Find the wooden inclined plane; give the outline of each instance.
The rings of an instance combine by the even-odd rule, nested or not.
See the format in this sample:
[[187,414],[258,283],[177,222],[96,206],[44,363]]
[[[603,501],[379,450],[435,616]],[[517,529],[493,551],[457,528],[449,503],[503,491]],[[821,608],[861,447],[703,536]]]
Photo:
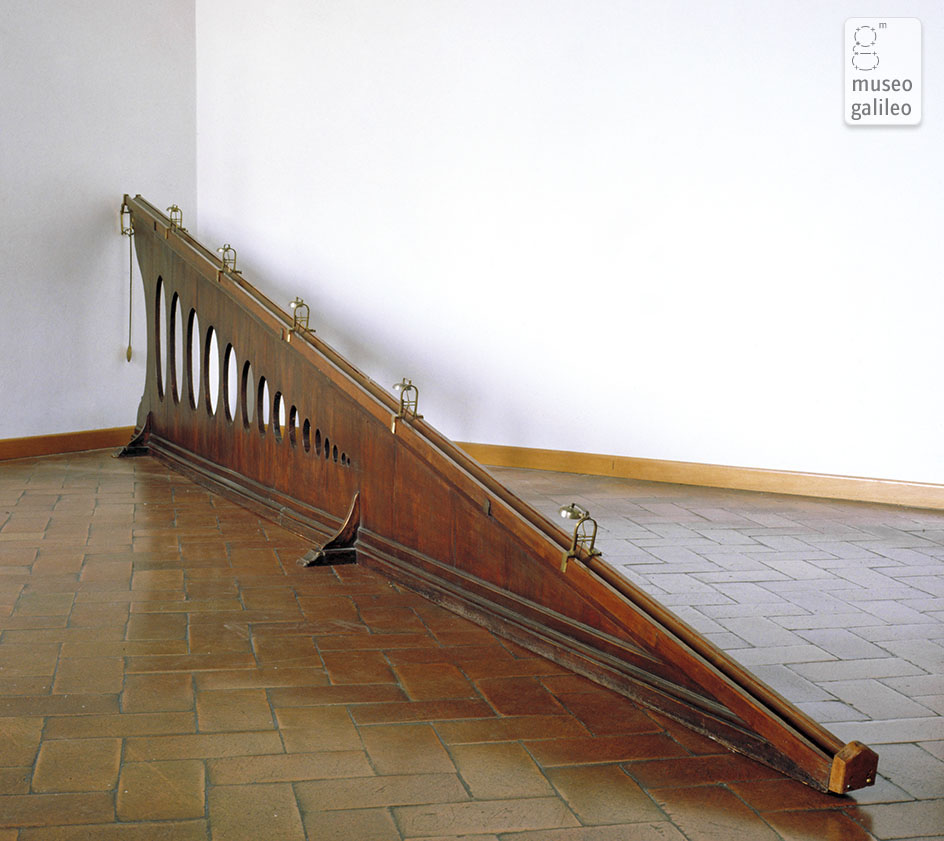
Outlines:
[[416,413],[353,366],[299,320],[274,304],[237,272],[231,248],[220,256],[201,245],[182,228],[176,207],[168,218],[140,196],[125,198],[147,303],[147,374],[134,439],[121,454],[150,453],[184,473],[318,544],[307,557],[311,563],[358,562],[526,647],[820,790],[841,793],[874,783],[878,755],[857,741],[845,745],[603,561],[578,545],[568,561],[571,536],[526,504]]

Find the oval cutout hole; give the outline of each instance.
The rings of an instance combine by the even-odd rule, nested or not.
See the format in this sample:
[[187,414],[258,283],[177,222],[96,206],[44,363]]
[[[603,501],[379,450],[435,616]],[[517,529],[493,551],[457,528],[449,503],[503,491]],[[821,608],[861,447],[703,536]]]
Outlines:
[[169,358],[170,368],[169,378],[171,391],[175,404],[180,402],[181,386],[181,376],[183,360],[183,351],[184,343],[183,339],[184,329],[180,300],[176,292],[172,295],[170,321],[170,337],[169,342],[170,360]]
[[257,423],[260,433],[264,434],[268,425],[270,417],[270,402],[268,385],[265,377],[260,377],[257,392],[257,404],[256,408],[257,414]]
[[285,411],[284,400],[281,392],[276,391],[274,398],[272,421],[273,425],[273,431],[277,441],[282,440],[285,423]]
[[235,417],[238,391],[238,372],[234,349],[232,344],[228,344],[224,353],[223,369],[224,399],[224,407],[227,420],[233,421]]
[[204,362],[203,377],[206,409],[209,415],[215,415],[219,400],[220,384],[220,372],[219,349],[215,328],[211,325],[207,331],[204,353]]
[[199,402],[200,346],[200,332],[199,319],[195,310],[191,308],[188,319],[187,356],[188,392],[191,408],[196,409]]
[[164,373],[166,369],[166,344],[162,335],[165,321],[165,293],[162,277],[158,276],[157,283],[154,317],[154,331],[156,346],[155,351],[157,392],[159,399],[163,400],[164,394]]
[[297,446],[298,413],[296,405],[292,405],[289,412],[288,426],[290,443],[293,447]]
[[255,415],[254,382],[251,363],[247,360],[244,364],[242,374],[240,401],[242,412],[244,426],[248,429],[252,423]]

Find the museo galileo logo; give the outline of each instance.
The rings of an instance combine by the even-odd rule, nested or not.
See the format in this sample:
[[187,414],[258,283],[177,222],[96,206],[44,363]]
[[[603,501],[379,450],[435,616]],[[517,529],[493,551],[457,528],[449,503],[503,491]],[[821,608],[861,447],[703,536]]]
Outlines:
[[917,125],[921,120],[922,87],[921,82],[922,59],[921,50],[922,33],[920,20],[916,18],[850,18],[844,24],[844,98],[845,122],[850,126],[899,125]]

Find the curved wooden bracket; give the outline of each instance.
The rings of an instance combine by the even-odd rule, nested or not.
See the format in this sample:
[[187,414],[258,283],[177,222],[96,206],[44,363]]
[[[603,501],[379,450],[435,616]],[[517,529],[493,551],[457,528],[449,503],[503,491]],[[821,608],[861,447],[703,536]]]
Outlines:
[[140,430],[136,430],[135,434],[130,442],[121,449],[116,455],[117,458],[134,457],[147,455],[149,450],[148,441],[150,437],[152,417],[151,413],[148,413],[144,425]]
[[304,567],[357,563],[355,544],[360,524],[360,510],[359,493],[355,493],[351,504],[345,522],[335,536],[330,540],[319,550],[310,550],[298,560],[298,565]]

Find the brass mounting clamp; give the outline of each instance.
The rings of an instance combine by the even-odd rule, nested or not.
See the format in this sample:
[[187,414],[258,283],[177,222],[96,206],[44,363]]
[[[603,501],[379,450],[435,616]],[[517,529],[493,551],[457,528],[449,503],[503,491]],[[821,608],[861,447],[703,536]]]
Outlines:
[[595,540],[597,532],[597,522],[590,515],[588,510],[575,503],[560,507],[559,512],[563,518],[577,520],[575,525],[570,549],[562,555],[561,572],[566,572],[567,564],[570,559],[578,559],[580,550],[591,557],[602,554],[595,546]]
[[170,230],[178,230],[185,233],[186,231],[182,224],[182,211],[175,203],[166,209],[168,213]]
[[395,418],[402,419],[422,419],[423,415],[418,414],[418,390],[416,386],[412,384],[412,379],[403,378],[400,383],[394,384],[393,389],[399,392],[399,411]]
[[229,243],[225,243],[222,247],[218,248],[217,252],[221,254],[222,270],[234,273],[239,273],[236,267],[236,262],[237,252]]

